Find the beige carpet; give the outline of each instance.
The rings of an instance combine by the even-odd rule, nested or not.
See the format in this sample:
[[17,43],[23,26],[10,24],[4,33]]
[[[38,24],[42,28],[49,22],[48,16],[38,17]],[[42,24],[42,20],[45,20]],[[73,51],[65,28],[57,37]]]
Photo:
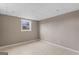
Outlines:
[[34,42],[29,44],[23,45],[12,47],[7,48],[0,50],[2,52],[8,52],[9,55],[66,55],[77,54],[75,53],[62,48],[55,46],[51,46],[53,45],[47,44],[48,43],[41,41],[37,41],[39,42]]

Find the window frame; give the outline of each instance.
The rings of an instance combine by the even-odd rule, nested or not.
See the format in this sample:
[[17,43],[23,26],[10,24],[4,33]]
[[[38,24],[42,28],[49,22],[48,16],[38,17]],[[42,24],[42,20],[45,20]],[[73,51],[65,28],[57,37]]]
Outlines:
[[[21,31],[23,32],[27,31],[31,31],[31,20],[26,19],[22,18],[20,22],[21,24]],[[23,27],[22,23],[22,20],[27,21],[25,22],[29,22],[29,29],[25,29],[27,30],[23,29],[22,25]]]

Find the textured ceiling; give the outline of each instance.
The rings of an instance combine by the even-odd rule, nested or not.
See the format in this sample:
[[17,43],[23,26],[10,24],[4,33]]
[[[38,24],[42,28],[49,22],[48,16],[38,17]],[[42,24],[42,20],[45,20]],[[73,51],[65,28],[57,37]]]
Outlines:
[[0,13],[3,14],[14,16],[16,16],[28,19],[36,20],[40,21],[38,20],[43,20],[43,19],[52,17],[66,13],[71,12],[77,10],[79,10],[79,4],[77,3],[0,3]]

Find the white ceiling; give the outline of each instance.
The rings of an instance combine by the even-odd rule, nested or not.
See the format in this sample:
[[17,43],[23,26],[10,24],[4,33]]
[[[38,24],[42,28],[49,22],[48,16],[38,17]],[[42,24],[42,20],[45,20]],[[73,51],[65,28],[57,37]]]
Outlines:
[[0,12],[1,14],[5,14],[13,16],[16,16],[28,19],[37,20],[43,20],[43,19],[52,17],[62,14],[70,12],[77,10],[79,10],[79,4],[77,3],[62,3],[64,4],[60,3],[0,3]]

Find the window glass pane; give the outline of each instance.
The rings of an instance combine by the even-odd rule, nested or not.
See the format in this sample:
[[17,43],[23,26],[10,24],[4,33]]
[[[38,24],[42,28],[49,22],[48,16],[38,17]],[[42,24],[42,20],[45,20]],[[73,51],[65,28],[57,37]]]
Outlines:
[[29,20],[21,19],[21,31],[30,31],[31,29],[31,21]]

